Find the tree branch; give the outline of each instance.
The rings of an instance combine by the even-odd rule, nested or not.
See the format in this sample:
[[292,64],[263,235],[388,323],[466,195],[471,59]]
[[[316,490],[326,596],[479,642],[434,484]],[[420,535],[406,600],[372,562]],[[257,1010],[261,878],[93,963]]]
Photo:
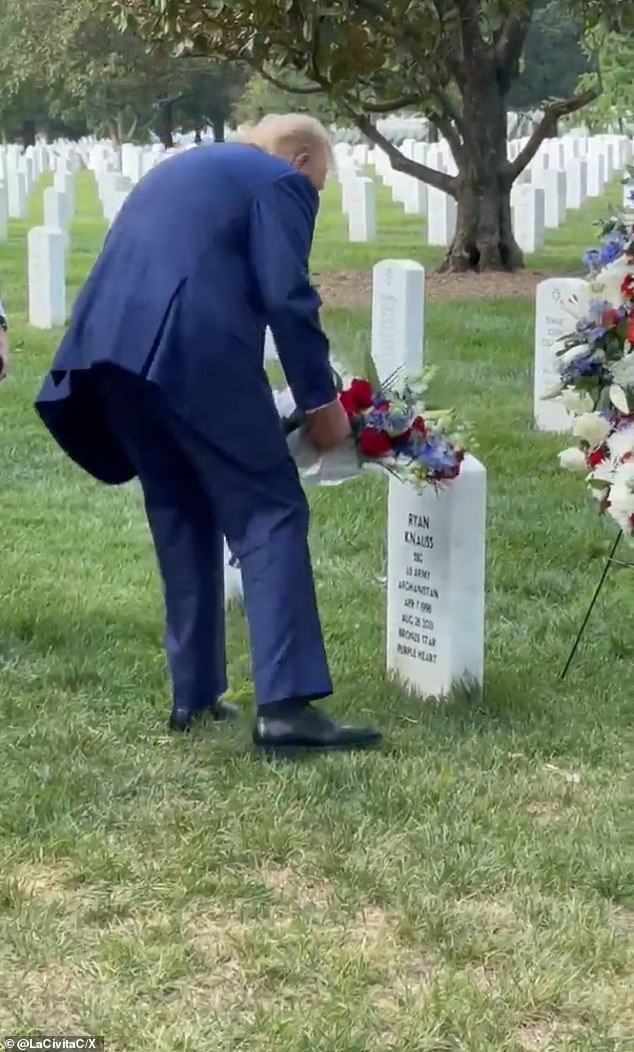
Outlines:
[[555,130],[559,119],[581,109],[597,98],[600,92],[594,88],[568,99],[553,103],[546,107],[542,119],[531,135],[527,143],[510,166],[510,173],[513,180],[519,175],[535,156],[541,144],[551,131]]
[[408,94],[384,103],[373,103],[363,100],[363,106],[366,111],[376,114],[380,114],[393,113],[420,103],[420,94]]
[[462,60],[467,65],[478,62],[484,47],[484,42],[479,29],[479,22],[481,14],[481,5],[480,0],[454,0],[458,13],[459,32],[462,48]]
[[290,93],[302,95],[318,94],[324,90],[319,86],[298,86],[294,87],[290,85],[286,84],[267,72],[261,67],[257,67],[257,72],[268,82],[278,89]]
[[530,14],[522,16],[517,14],[509,14],[500,32],[496,42],[495,51],[496,62],[504,71],[509,72],[517,67],[521,56],[528,31],[532,21],[532,8]]
[[349,107],[350,116],[356,125],[369,141],[382,149],[389,159],[394,170],[414,177],[437,189],[442,191],[455,198],[456,194],[457,180],[446,173],[437,171],[425,165],[405,157],[400,150],[385,138],[366,115],[356,113]]

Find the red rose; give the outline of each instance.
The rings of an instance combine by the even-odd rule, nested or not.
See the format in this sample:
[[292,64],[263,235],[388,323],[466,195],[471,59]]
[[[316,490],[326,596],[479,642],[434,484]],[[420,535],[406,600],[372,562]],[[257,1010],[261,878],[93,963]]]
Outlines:
[[368,380],[358,379],[353,379],[350,385],[349,390],[359,410],[364,410],[371,407],[374,394],[372,386]]
[[385,431],[367,426],[361,433],[359,437],[359,449],[363,455],[371,458],[384,456],[391,451],[392,447],[391,441],[389,436]]
[[621,291],[625,299],[626,298],[634,298],[634,275],[629,273],[624,276],[621,286]]
[[411,430],[418,433],[422,435],[426,435],[426,426],[423,417],[417,416],[412,423]]
[[626,332],[626,338],[630,343],[634,343],[634,313],[628,317]]
[[619,314],[613,307],[602,312],[601,319],[601,323],[603,327],[608,328],[615,326],[619,320]]
[[357,403],[353,396],[352,391],[349,389],[340,393],[339,398],[341,404],[349,417],[357,415],[358,411]]
[[603,462],[607,458],[607,453],[604,447],[592,451],[588,454],[587,459],[588,465],[593,469]]

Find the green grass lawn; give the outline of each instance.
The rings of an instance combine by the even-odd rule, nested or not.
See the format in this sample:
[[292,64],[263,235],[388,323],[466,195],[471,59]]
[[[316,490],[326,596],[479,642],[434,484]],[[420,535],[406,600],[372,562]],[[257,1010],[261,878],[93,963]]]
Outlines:
[[[152,553],[136,490],[99,487],[65,460],[43,431],[30,407],[59,335],[31,332],[24,325],[25,234],[29,223],[12,223],[9,245],[0,246],[3,295],[13,317],[13,373],[0,392],[3,485],[0,587],[0,1033],[103,1034],[114,1052],[623,1052],[634,1046],[634,861],[632,846],[634,686],[633,574],[614,572],[569,679],[561,685],[557,676],[594,585],[611,532],[592,513],[578,478],[557,471],[558,439],[531,432],[532,305],[529,301],[430,302],[427,311],[426,357],[443,368],[437,391],[472,420],[489,481],[486,693],[482,705],[429,707],[384,678],[385,485],[372,475],[343,488],[312,493],[314,560],[328,647],[338,691],[331,708],[336,715],[370,718],[384,729],[388,745],[380,755],[323,757],[299,764],[268,764],[250,754],[251,685],[241,617],[231,614],[230,677],[245,714],[237,730],[203,727],[184,741],[164,733],[168,699],[161,642],[162,608]],[[430,259],[413,222],[383,201],[379,246],[347,246],[337,209],[327,199],[315,247],[316,267],[366,266],[382,255]],[[89,177],[81,176],[69,271],[72,298],[105,234]],[[549,239],[540,266],[578,268],[579,253],[592,241],[591,220],[606,209],[598,201]],[[366,311],[325,313],[337,357],[358,361],[370,335]],[[39,221],[41,205],[35,194],[29,221]]]

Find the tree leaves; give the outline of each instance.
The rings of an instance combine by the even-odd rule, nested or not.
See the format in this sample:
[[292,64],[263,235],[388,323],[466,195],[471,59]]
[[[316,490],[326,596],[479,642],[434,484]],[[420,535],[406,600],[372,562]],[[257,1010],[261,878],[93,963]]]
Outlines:
[[[206,117],[223,124],[246,77],[242,69],[209,60],[180,62],[170,55],[171,47],[151,47],[127,25],[127,17],[113,18],[112,0],[22,0],[0,14],[0,67],[5,88],[3,102],[11,98],[24,117],[32,117],[32,98],[39,99],[37,111],[84,122],[94,131],[119,134],[134,125],[140,134],[158,121],[158,105],[168,99],[175,107],[174,116],[189,127],[201,125]],[[162,18],[168,14],[169,3],[157,0],[157,12]]]

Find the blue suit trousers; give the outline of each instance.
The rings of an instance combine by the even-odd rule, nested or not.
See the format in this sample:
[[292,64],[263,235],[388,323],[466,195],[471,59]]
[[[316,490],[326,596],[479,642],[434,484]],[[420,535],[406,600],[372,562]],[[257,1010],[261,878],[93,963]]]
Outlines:
[[226,691],[223,535],[241,565],[257,708],[291,700],[315,700],[333,693],[318,613],[308,543],[309,510],[292,457],[265,472],[254,471],[224,456],[168,408],[158,387],[120,369],[106,366],[90,370],[109,431],[116,437],[139,477],[164,588],[166,611],[166,647],[173,686],[174,704],[195,711]]

